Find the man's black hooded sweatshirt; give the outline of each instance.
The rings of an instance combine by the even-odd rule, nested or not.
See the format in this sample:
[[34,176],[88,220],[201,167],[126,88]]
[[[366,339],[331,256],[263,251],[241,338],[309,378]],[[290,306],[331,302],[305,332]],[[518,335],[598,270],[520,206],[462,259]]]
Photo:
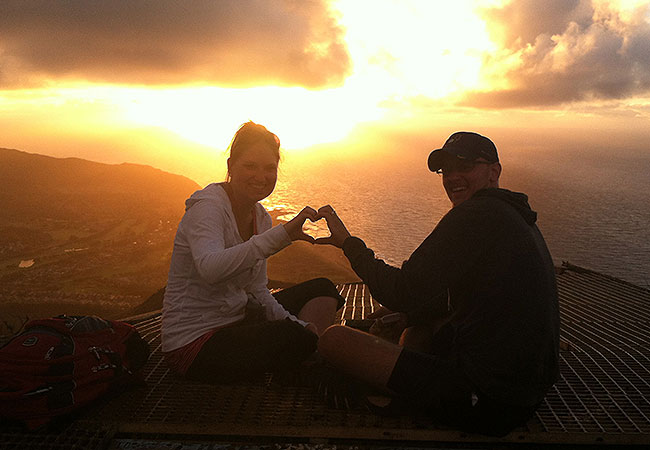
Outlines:
[[352,236],[345,241],[343,249],[354,270],[368,286],[374,298],[389,309],[408,313],[412,324],[422,323],[422,318],[451,317],[435,337],[435,354],[453,361],[482,393],[495,400],[518,406],[533,406],[539,403],[558,377],[559,345],[559,313],[554,266],[545,242],[535,223],[537,215],[529,206],[526,195],[496,188],[479,190],[472,198],[449,210],[431,233],[400,268],[393,267],[374,257],[374,252],[366,247],[362,240]]

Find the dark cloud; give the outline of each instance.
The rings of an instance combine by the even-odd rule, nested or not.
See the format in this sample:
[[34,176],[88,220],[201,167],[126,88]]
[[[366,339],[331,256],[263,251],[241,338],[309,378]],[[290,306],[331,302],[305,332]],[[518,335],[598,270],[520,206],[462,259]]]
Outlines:
[[593,15],[593,8],[590,1],[580,0],[516,0],[504,7],[486,9],[482,11],[485,19],[491,24],[490,31],[493,39],[499,41],[507,48],[516,48],[528,44],[533,44],[539,35],[549,35],[562,34],[570,23],[574,22],[583,27],[588,27],[591,23]]
[[204,83],[237,86],[267,84],[298,85],[314,88],[342,83],[350,65],[350,58],[342,38],[343,33],[328,9],[325,1],[271,0],[126,0],[94,1],[82,0],[50,1],[1,0],[0,5],[0,87],[19,87],[49,80],[72,79],[131,84],[149,84]]
[[[621,99],[650,92],[650,24],[648,20],[649,4],[639,8],[624,19],[619,12],[606,5],[593,5],[588,1],[541,0],[512,1],[504,8],[484,11],[485,16],[499,37],[502,50],[486,58],[484,66],[488,75],[508,81],[509,88],[495,91],[469,93],[463,102],[468,105],[497,108],[543,106],[597,99]],[[515,66],[507,66],[514,60],[519,61]]]

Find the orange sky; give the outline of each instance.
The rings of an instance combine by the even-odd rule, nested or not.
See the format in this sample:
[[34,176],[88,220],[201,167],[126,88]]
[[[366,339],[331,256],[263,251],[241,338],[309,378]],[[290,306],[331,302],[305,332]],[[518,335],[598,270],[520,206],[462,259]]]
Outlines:
[[379,152],[391,153],[420,152],[441,144],[451,132],[464,128],[488,134],[505,152],[548,151],[559,148],[628,150],[650,154],[650,12],[649,1],[551,0],[486,1],[344,0],[297,2],[288,0],[156,1],[65,2],[2,0],[0,12],[0,146],[56,156],[75,156],[97,161],[142,163],[189,176],[203,184],[222,175],[223,153],[238,125],[249,119],[260,122],[279,135],[288,157],[299,150],[353,157]]

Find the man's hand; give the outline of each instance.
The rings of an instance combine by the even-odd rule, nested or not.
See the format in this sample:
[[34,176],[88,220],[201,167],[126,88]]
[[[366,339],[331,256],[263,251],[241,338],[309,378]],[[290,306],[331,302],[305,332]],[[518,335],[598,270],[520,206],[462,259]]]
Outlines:
[[305,233],[302,228],[306,220],[310,220],[315,223],[319,218],[317,211],[307,205],[301,212],[288,222],[284,224],[285,229],[292,241],[303,240],[313,244],[315,242],[314,238]]
[[378,308],[373,312],[364,317],[367,319],[378,319],[386,315],[393,314],[394,312],[386,307],[385,306],[381,306]]
[[351,236],[344,224],[330,205],[326,205],[318,209],[317,218],[323,218],[326,220],[330,233],[330,237],[316,239],[315,244],[330,244],[342,249],[344,241]]
[[369,331],[370,334],[377,336],[394,343],[398,343],[402,334],[407,326],[408,320],[407,315],[399,312],[395,313],[384,307],[382,307],[367,317],[376,319]]

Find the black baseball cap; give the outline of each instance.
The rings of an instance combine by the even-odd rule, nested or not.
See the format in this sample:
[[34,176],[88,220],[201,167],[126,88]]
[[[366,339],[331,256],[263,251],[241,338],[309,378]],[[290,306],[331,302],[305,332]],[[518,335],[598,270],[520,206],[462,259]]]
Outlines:
[[456,157],[473,161],[480,158],[493,163],[499,161],[496,147],[490,139],[477,133],[461,131],[452,134],[447,140],[442,147],[431,152],[428,158],[428,166],[431,171],[434,172],[440,169],[445,161],[450,155]]

